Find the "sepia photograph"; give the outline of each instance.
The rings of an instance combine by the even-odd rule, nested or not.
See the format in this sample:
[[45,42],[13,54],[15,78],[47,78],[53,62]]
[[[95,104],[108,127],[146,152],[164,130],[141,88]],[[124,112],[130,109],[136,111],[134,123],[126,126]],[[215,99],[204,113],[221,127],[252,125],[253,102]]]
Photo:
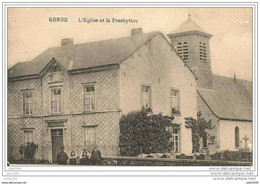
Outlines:
[[234,2],[213,3],[209,2],[120,3],[88,2],[81,3],[63,2],[49,3],[23,2],[19,3],[3,2],[2,7],[2,77],[2,144],[0,154],[2,166],[1,184],[60,183],[147,183],[152,184],[165,183],[229,183],[258,184],[258,68],[258,3]]
[[7,166],[24,165],[116,166],[252,166],[253,138],[253,58],[253,15],[252,8],[104,8],[12,8],[7,9],[8,39],[7,107]]

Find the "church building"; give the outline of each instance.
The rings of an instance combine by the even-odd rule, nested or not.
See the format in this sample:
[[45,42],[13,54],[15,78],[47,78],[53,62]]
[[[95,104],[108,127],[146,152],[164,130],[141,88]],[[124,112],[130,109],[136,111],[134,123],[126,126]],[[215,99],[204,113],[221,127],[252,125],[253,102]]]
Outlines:
[[167,35],[171,39],[171,43],[176,50],[178,54],[191,69],[195,74],[198,79],[197,82],[197,110],[201,112],[203,117],[207,120],[211,120],[215,128],[208,131],[208,136],[201,140],[201,148],[208,150],[212,153],[219,150],[251,150],[252,148],[252,99],[252,81],[237,79],[235,75],[231,78],[212,74],[210,52],[210,39],[212,35],[203,30],[198,24],[193,21],[189,14],[189,17],[180,27]]

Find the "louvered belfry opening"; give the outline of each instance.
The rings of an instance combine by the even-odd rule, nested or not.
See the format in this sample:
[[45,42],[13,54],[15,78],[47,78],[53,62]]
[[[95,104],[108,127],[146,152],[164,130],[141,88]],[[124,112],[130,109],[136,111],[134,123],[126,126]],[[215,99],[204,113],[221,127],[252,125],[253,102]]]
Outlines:
[[177,52],[180,57],[186,62],[190,61],[189,60],[189,49],[188,42],[179,42],[177,46]]

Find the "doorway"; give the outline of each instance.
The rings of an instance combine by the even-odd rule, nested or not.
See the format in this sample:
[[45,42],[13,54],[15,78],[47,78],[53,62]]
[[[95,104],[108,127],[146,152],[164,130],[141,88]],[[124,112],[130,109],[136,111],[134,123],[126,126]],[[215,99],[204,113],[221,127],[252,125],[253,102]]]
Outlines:
[[60,151],[60,149],[63,145],[63,129],[53,129],[51,130],[52,140],[52,162],[55,163],[57,162],[57,155]]

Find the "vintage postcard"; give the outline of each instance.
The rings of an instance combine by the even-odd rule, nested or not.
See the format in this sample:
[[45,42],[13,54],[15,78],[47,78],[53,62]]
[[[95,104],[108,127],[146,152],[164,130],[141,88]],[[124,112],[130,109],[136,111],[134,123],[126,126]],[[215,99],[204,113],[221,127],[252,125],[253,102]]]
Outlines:
[[[249,182],[256,182],[252,174],[245,174],[254,170],[256,155],[255,123],[253,101],[255,43],[254,39],[255,13],[254,6],[214,7],[172,6],[164,7],[137,7],[118,6],[112,7],[92,6],[86,3],[86,6],[58,7],[49,6],[23,7],[10,6],[5,9],[7,30],[6,35],[6,77],[6,108],[5,141],[6,147],[5,168],[35,168],[40,170],[47,168],[60,170],[58,175],[63,175],[62,170],[78,169],[78,175],[85,170],[98,172],[99,169],[112,171],[127,167],[128,172],[151,167],[144,172],[166,169],[167,175],[176,175],[175,170],[189,169],[191,173],[202,168],[201,175],[212,175],[212,168],[233,168],[242,172],[237,177],[246,177]],[[225,180],[236,181],[236,175],[224,175],[225,170],[216,169]]]

